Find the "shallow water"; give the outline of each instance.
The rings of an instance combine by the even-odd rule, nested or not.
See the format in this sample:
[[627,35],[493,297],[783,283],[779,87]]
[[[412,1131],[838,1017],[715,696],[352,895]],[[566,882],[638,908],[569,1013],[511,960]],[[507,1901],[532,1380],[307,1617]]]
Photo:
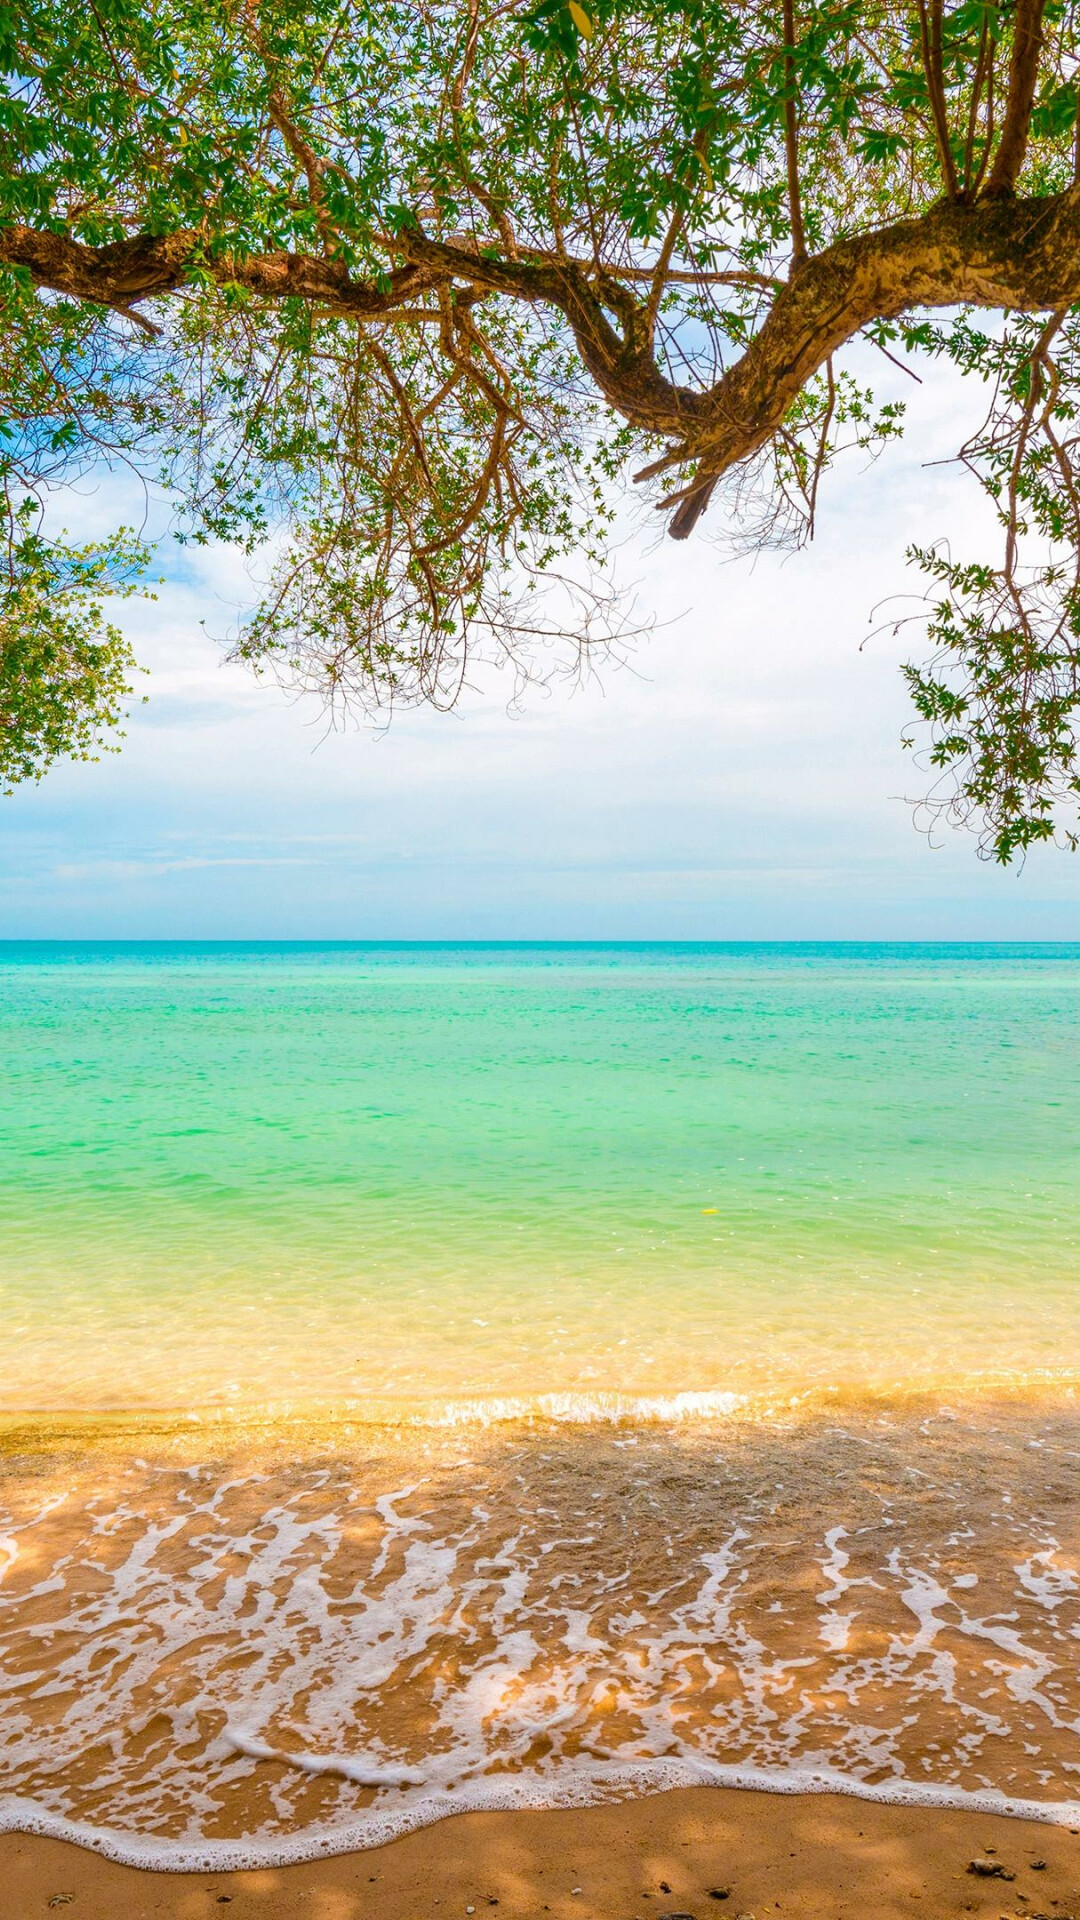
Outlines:
[[0,1284],[6,1331],[0,1406],[45,1408],[342,1403],[381,1419],[397,1407],[558,1395],[577,1413],[604,1395],[751,1394],[1076,1375],[1080,1258],[1080,947],[383,948],[379,947],[0,947]]
[[842,1785],[876,1797],[1024,1808],[1080,1825],[1080,1418],[1074,1408],[980,1403],[978,1407],[682,1426],[677,1432],[556,1426],[416,1435],[235,1434],[143,1436],[147,1456],[101,1446],[16,1460],[0,1489],[6,1574],[0,1590],[0,1822],[96,1836],[121,1857],[172,1865],[280,1860],[381,1840],[465,1806],[568,1804],[658,1786],[710,1781]]
[[66,1833],[160,1865],[288,1858],[377,1840],[465,1805],[552,1804],[699,1780],[842,1785],[861,1794],[1024,1806],[1080,1826],[1080,1182],[1080,948],[196,948],[0,948],[0,1408],[0,1823]]

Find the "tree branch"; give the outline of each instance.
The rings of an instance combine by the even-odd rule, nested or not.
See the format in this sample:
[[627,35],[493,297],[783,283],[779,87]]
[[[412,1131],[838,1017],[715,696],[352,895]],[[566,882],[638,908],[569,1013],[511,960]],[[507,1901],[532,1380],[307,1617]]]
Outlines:
[[196,231],[183,231],[162,237],[144,235],[94,248],[60,233],[15,225],[0,229],[0,264],[26,269],[38,285],[69,297],[126,312],[134,302],[162,297],[178,290],[204,272],[219,284],[238,284],[253,294],[268,299],[298,298],[356,318],[391,314],[409,300],[452,276],[410,263],[390,274],[385,288],[353,279],[346,268],[334,260],[282,251],[250,256],[202,256],[203,237]]
[[390,321],[424,292],[443,287],[499,295],[560,311],[571,329],[583,363],[611,408],[638,431],[667,437],[670,449],[637,478],[697,464],[695,477],[664,504],[676,506],[672,536],[687,538],[724,472],[753,456],[777,432],[799,392],[837,350],[874,320],[892,319],[907,311],[964,305],[1027,312],[1063,310],[1080,299],[1080,189],[1079,184],[1056,196],[940,204],[922,217],[843,240],[813,257],[780,289],[765,320],[741,356],[709,390],[678,386],[663,375],[651,351],[644,308],[616,277],[572,261],[501,260],[466,245],[435,240],[413,227],[386,242],[404,260],[381,285],[353,280],[339,261],[281,252],[258,256],[201,258],[197,233],[140,238],[99,248],[24,227],[0,229],[0,263],[24,267],[44,288],[125,311],[133,302],[174,292],[199,272],[242,285],[260,300],[305,299],[329,313]]
[[322,175],[325,170],[325,163],[315,152],[286,108],[281,91],[272,84],[268,96],[268,110],[271,121],[291,153],[303,170],[307,181],[309,199],[326,257],[332,257],[339,242],[326,212]]
[[999,145],[984,191],[986,198],[1007,197],[1013,193],[1025,156],[1038,76],[1038,66],[1042,43],[1042,24],[1046,0],[1016,0],[1016,5],[1005,112]]
[[896,318],[907,310],[965,305],[1034,313],[1067,307],[1080,299],[1080,187],[1054,197],[986,202],[972,208],[943,203],[922,218],[838,243],[810,260],[777,298],[765,322],[742,356],[695,408],[689,433],[646,473],[698,460],[700,469],[691,483],[662,504],[678,507],[669,530],[677,540],[689,536],[721,475],[759,450],[777,430],[797,395],[833,352],[874,320]]
[[978,169],[973,165],[979,115],[988,76],[992,88],[996,42],[990,30],[988,14],[984,14],[980,30],[979,45],[975,72],[972,80],[962,174],[962,194],[967,199],[973,198],[979,187],[987,162],[990,143],[990,129],[984,134],[983,147]]
[[785,42],[784,70],[785,74],[784,120],[787,187],[792,244],[791,268],[794,272],[803,264],[807,253],[802,213],[798,158],[798,133],[794,51],[795,43],[794,0],[783,0],[783,15]]
[[926,0],[918,0],[922,56],[942,173],[948,198],[957,198],[958,186],[952,149],[943,76],[942,47],[942,0],[930,0],[930,12],[928,17]]

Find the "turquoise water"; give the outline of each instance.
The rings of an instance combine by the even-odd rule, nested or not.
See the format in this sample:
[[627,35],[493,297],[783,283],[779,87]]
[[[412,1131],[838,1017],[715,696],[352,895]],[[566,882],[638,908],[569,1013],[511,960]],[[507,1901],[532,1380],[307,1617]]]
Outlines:
[[5,1331],[0,1404],[12,1409],[350,1402],[356,1409],[558,1395],[578,1407],[609,1395],[790,1394],[1080,1375],[1080,946],[441,946],[8,943],[0,948],[0,1279]]

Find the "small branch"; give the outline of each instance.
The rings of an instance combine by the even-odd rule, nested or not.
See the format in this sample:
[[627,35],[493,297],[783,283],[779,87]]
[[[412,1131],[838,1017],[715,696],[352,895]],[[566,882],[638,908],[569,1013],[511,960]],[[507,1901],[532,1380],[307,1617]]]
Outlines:
[[434,557],[462,539],[479,518],[490,496],[504,454],[506,434],[506,416],[500,412],[496,419],[487,459],[477,484],[472,501],[462,511],[445,534],[416,548],[417,555],[426,558]]
[[559,169],[565,144],[565,134],[563,128],[559,127],[552,142],[547,178],[547,201],[558,257],[562,258],[566,256],[565,235],[559,189]]
[[255,0],[246,0],[244,8],[253,46],[266,74],[268,84],[267,107],[269,120],[304,173],[308,190],[308,197],[324,253],[329,260],[339,250],[340,242],[326,211],[323,177],[328,163],[317,154],[296,123],[281,91],[262,30]]
[[807,253],[803,222],[798,163],[798,131],[794,53],[795,47],[794,0],[783,0],[783,16],[785,40],[784,70],[785,76],[784,118],[787,188],[792,241],[791,270],[796,271],[805,261]]
[[[766,274],[748,269],[711,270],[675,269],[669,267],[664,270],[664,285],[745,287],[775,292],[785,284],[782,276]],[[562,264],[588,274],[600,275],[605,281],[653,284],[658,269],[654,266],[634,266],[582,259],[578,257],[530,248],[521,250],[523,258],[545,264]]]
[[969,197],[973,202],[979,195],[992,154],[996,129],[995,111],[996,105],[995,89],[997,42],[993,37],[990,42],[990,55],[986,88],[986,111],[985,128],[979,165],[970,186]]
[[147,337],[153,340],[160,339],[163,330],[131,306],[117,305],[113,310],[122,315]]
[[326,212],[322,178],[326,163],[322,161],[305,139],[287,111],[278,88],[272,85],[268,97],[269,117],[290,151],[304,171],[308,188],[308,196],[325,254],[331,258],[340,243]]
[[451,89],[450,101],[452,115],[456,119],[460,114],[464,99],[465,89],[471,79],[475,58],[479,25],[479,10],[476,0],[470,0],[465,45],[462,60]]
[[[978,118],[986,77],[988,60],[991,74],[996,45],[989,28],[988,15],[984,13],[980,33],[979,47],[971,91],[964,155],[962,180],[964,198],[970,198],[973,190],[973,173],[975,144],[978,126]],[[985,163],[986,146],[982,159]]]
[[462,113],[466,88],[472,75],[479,33],[479,8],[476,0],[470,0],[465,47],[461,65],[455,77],[450,94],[450,114],[461,177],[467,187],[488,214],[509,258],[516,259],[518,255],[516,236],[505,207],[477,175],[469,163],[467,143],[462,139]]
[[930,12],[928,17],[926,0],[919,0],[919,13],[922,56],[941,167],[947,195],[952,201],[958,197],[958,183],[952,149],[943,76],[942,47],[942,0],[930,0]]
[[652,274],[645,310],[645,331],[652,334],[664,289],[667,283],[669,266],[684,225],[684,211],[678,208],[671,221]]
[[999,146],[984,192],[987,198],[1007,197],[1013,194],[1025,157],[1038,78],[1038,67],[1042,44],[1042,24],[1046,0],[1016,0],[1005,112]]
[[808,521],[807,537],[812,540],[815,528],[817,500],[821,476],[828,461],[828,438],[836,408],[836,388],[832,356],[826,361],[827,389],[827,399],[817,442],[810,486],[807,493]]
[[407,438],[412,446],[419,466],[430,486],[434,484],[421,430],[416,420],[410,400],[386,352],[378,342],[368,338],[367,350],[378,365],[394,398]]
[[908,365],[884,346],[880,340],[874,340],[873,343],[882,354],[895,366],[918,384],[922,384],[922,378]]
[[498,234],[507,257],[512,260],[520,257],[514,228],[504,208],[493,194],[467,165],[464,155],[459,149],[459,157],[464,182],[488,214]]
[[1030,381],[1010,470],[1007,497],[1008,504],[1005,579],[1015,598],[1015,573],[1018,550],[1019,514],[1019,485],[1037,408],[1046,397],[1044,375],[1049,367],[1047,350],[1065,322],[1065,312],[1059,311],[1054,313],[1041,331],[1030,358]]
[[130,97],[148,99],[147,91],[125,70],[120,61],[99,11],[93,0],[88,0],[89,8],[99,32],[99,36],[108,55],[111,64],[121,84]]

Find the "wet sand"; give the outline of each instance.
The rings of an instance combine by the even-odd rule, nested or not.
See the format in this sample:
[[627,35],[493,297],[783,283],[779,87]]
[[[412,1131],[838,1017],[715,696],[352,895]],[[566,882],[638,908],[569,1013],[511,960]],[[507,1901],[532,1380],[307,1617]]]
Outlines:
[[[746,1775],[834,1774],[869,1784],[901,1780],[947,1798],[972,1793],[1069,1806],[1080,1800],[1080,1427],[1075,1408],[1044,1404],[888,1412],[666,1430],[559,1430],[308,1437],[302,1453],[220,1432],[217,1451],[192,1460],[192,1436],[103,1445],[11,1452],[0,1471],[0,1790],[33,1803],[42,1816],[116,1833],[201,1866],[246,1834],[229,1861],[236,1868],[318,1852],[320,1828],[344,1848],[386,1844],[451,1813],[594,1804],[713,1779],[712,1790],[746,1786]],[[497,1831],[518,1832],[516,1810]]]
[[[888,1807],[830,1795],[788,1796],[698,1787],[617,1804],[570,1810],[468,1813],[417,1831],[383,1847],[280,1869],[214,1874],[173,1874],[121,1867],[70,1844],[23,1835],[0,1836],[0,1912],[9,1920],[55,1911],[83,1920],[209,1920],[228,1910],[232,1920],[417,1920],[490,1913],[506,1920],[659,1920],[662,1915],[798,1920],[944,1920],[945,1916],[1074,1920],[1080,1913],[1080,1835],[1028,1820],[953,1811]],[[1016,1878],[986,1877],[967,1871],[976,1857]]]

